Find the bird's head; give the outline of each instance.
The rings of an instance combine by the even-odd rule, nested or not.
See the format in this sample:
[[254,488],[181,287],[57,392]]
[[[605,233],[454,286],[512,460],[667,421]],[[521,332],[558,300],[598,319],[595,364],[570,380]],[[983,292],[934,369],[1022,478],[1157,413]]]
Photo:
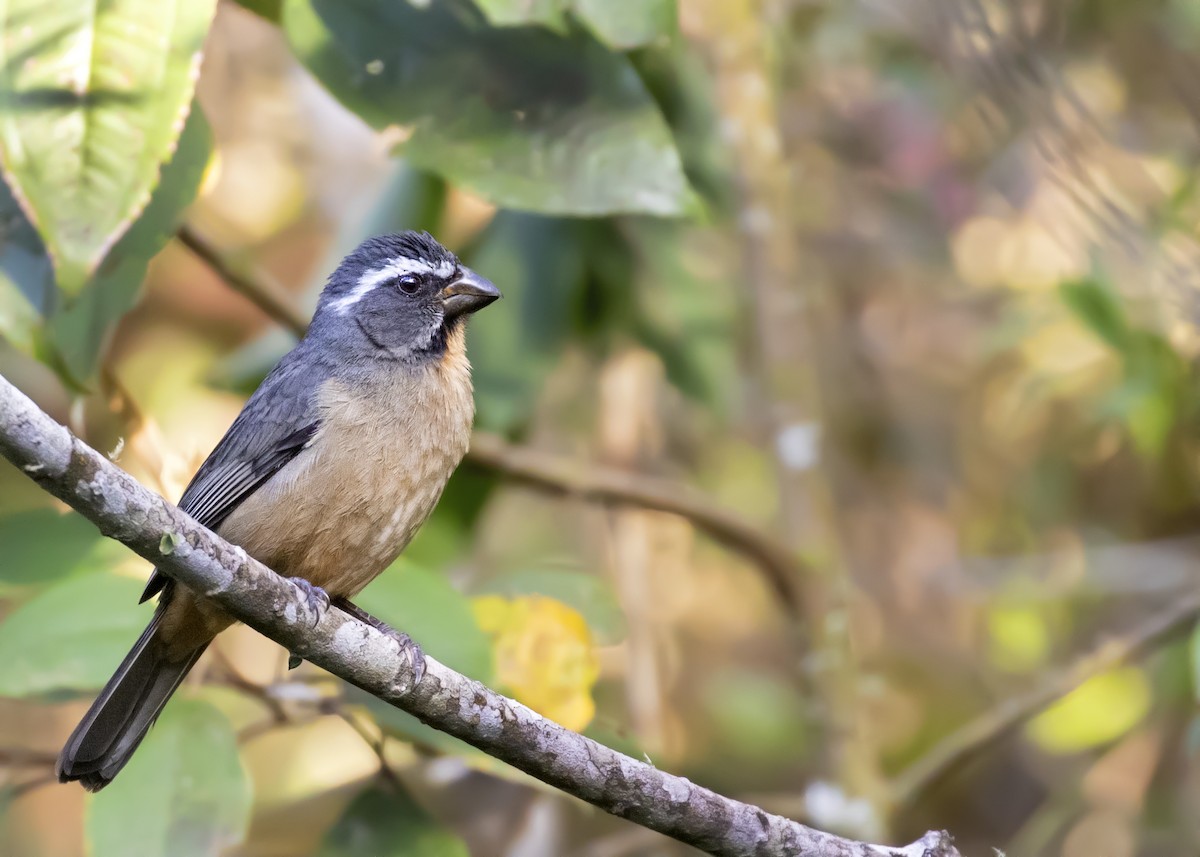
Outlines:
[[323,291],[313,323],[313,330],[332,335],[378,358],[415,362],[441,355],[448,337],[467,316],[501,297],[500,291],[490,282],[462,265],[455,256],[428,234],[409,231],[369,238],[343,260]]

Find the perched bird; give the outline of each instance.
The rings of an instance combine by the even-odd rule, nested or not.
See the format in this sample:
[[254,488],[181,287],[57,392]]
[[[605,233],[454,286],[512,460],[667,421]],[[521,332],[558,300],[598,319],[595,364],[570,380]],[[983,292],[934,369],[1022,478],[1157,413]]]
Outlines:
[[[465,351],[465,318],[501,297],[495,285],[469,270],[428,234],[408,232],[369,239],[343,260],[326,285],[308,332],[263,381],[184,492],[179,508],[275,571],[293,578],[311,600],[324,603],[353,597],[398,556],[431,513],[450,476],[466,452],[474,414],[470,367]],[[105,787],[125,765],[176,688],[215,636],[235,620],[213,603],[155,571],[141,600],[162,593],[152,620],[68,740],[56,764],[59,781],[79,780],[91,792]],[[415,665],[423,666],[419,649],[400,634]]]

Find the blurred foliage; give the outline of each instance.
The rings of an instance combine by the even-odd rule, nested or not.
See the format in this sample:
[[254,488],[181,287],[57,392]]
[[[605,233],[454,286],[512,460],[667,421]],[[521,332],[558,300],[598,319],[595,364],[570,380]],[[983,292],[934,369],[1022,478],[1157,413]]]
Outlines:
[[[953,830],[963,852],[1048,857],[1173,857],[1200,851],[1193,809],[1200,797],[1200,635],[1089,680],[895,807],[895,784],[958,726],[997,715],[1099,638],[1133,629],[1194,585],[1200,508],[1200,193],[1198,3],[906,0],[895,4],[716,0],[256,0],[188,2],[18,2],[0,8],[0,369],[77,433],[155,489],[175,498],[257,383],[294,341],[172,239],[183,221],[252,275],[307,309],[338,260],[369,233],[429,229],[506,292],[469,330],[480,427],[576,463],[676,480],[780,542],[825,525],[844,559],[804,550],[836,598],[807,617],[850,631],[855,669],[817,648],[747,559],[677,516],[547,495],[472,462],[462,466],[407,555],[363,592],[360,606],[414,637],[431,656],[611,745],[706,784],[853,833],[904,841],[929,825]],[[147,568],[3,465],[0,476],[0,853],[28,857],[226,854],[248,857],[689,853],[657,837],[642,837],[312,667],[284,670],[285,654],[242,628],[221,637],[113,787],[83,801],[78,789],[44,788],[45,762],[150,617],[136,602]],[[801,367],[770,361],[764,315],[801,306],[818,389],[800,402],[804,423],[773,437],[779,390],[803,389]],[[827,521],[782,519],[778,479],[795,435]],[[867,770],[852,770],[829,749],[849,728],[817,678],[856,675],[847,697],[864,716]],[[776,274],[776,247],[796,250],[795,268]]]
[[0,693],[14,698],[74,690],[99,690],[147,623],[146,613],[136,607],[143,583],[136,579],[109,573],[99,572],[69,578],[47,587],[11,613],[0,626],[0,655],[4,658],[0,672]]
[[54,582],[54,578],[104,565],[106,558],[121,550],[103,538],[91,523],[78,516],[49,509],[33,509],[28,511],[11,513],[0,519],[0,542],[5,545],[4,565],[0,572],[0,580],[9,591],[20,591],[20,587]]
[[357,799],[330,833],[329,838],[318,853],[320,857],[356,857],[367,853],[384,857],[468,857],[469,853],[461,839],[441,827],[408,798],[375,790],[367,792]]
[[94,854],[125,854],[134,857],[189,857],[216,854],[243,839],[249,819],[252,799],[251,784],[240,762],[236,737],[229,723],[214,707],[196,700],[179,699],[166,709],[126,770],[131,774],[94,797],[87,811],[86,830]]

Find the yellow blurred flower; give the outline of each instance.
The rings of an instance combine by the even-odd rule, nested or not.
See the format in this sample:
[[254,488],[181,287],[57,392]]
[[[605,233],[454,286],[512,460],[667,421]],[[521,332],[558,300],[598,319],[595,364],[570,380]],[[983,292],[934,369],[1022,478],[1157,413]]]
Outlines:
[[1120,737],[1140,723],[1150,709],[1152,695],[1149,682],[1142,670],[1135,667],[1124,667],[1090,678],[1030,722],[1026,729],[1028,735],[1046,751],[1061,754],[1076,753],[1110,742]]
[[987,617],[989,640],[989,652],[992,663],[1009,672],[1029,672],[1041,666],[1049,654],[1051,642],[1046,620],[1037,609],[1014,606],[997,606],[990,610]]
[[579,612],[557,600],[537,595],[510,597],[487,595],[473,599],[474,613],[481,629],[494,639],[497,680],[521,701],[548,718],[572,730],[582,729],[591,721],[595,711],[592,689],[598,677],[599,667],[586,621]]

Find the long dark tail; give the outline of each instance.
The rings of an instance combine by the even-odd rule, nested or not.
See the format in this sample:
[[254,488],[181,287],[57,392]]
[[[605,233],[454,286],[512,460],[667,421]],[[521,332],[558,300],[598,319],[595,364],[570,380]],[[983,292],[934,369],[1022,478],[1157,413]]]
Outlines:
[[159,632],[162,615],[161,607],[153,619],[69,738],[58,759],[56,770],[60,782],[78,780],[88,791],[98,791],[108,785],[129,760],[170,697],[206,648],[202,646],[181,659],[168,657],[168,649]]

